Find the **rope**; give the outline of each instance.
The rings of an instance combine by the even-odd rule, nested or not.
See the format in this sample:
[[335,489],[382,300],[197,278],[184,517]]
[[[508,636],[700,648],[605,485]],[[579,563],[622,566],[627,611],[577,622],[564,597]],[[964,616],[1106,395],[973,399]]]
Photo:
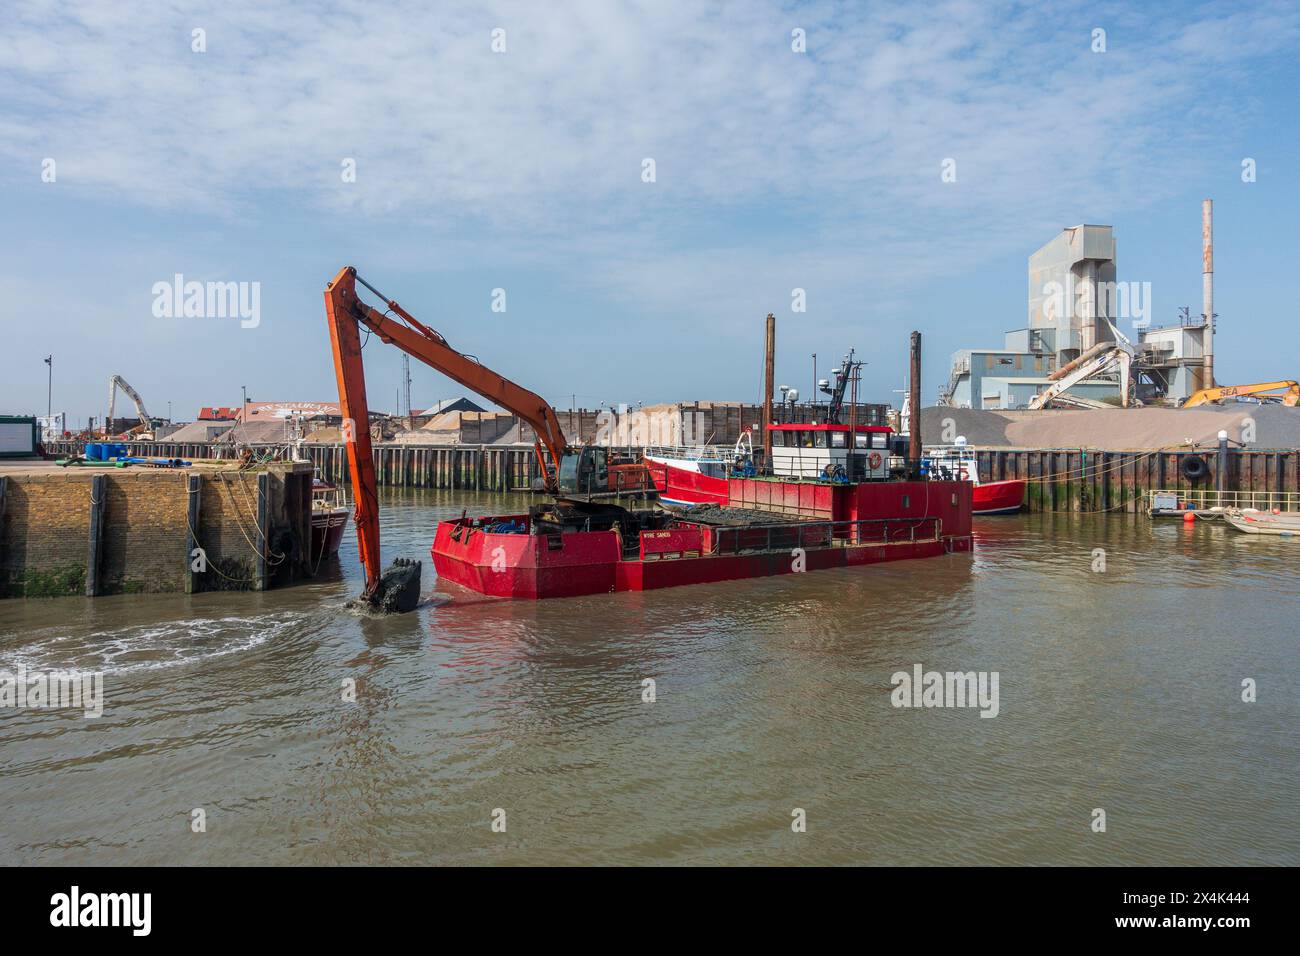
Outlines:
[[258,524],[256,517],[256,506],[249,495],[246,484],[241,480],[240,486],[249,510],[255,529],[267,552],[266,559],[272,567],[282,563],[286,556],[282,553],[277,554],[274,561],[269,560],[272,553],[265,535]]
[[[1131,458],[1126,456],[1102,468],[1094,469],[1090,477],[1085,471],[1086,466],[1081,463],[1077,469],[1070,469],[1045,475],[1005,480],[1021,480],[1027,482],[1045,482],[1063,477],[1067,479],[1077,478],[1081,482],[1089,480],[1098,480],[1120,471],[1131,462],[1135,463],[1149,458],[1155,455],[1181,451],[1187,446],[1181,445],[1160,447],[1147,452],[1134,454]],[[1097,514],[1110,512],[1125,508],[1129,505],[1130,501],[1123,501],[1106,508],[1075,512],[1077,514]],[[1062,452],[1050,452],[1048,454],[1069,453],[1069,449]]]
[[[1176,452],[1182,450],[1184,446],[1167,446],[1142,453],[1134,453],[1133,458],[1126,457],[1116,462],[1112,462],[1105,467],[1094,471],[1093,476],[1107,475],[1121,469],[1131,462],[1141,461],[1155,455]],[[1005,480],[1022,480],[1028,482],[1042,482],[1060,478],[1083,477],[1084,466],[1080,465],[1077,469],[1070,469],[1038,476],[1027,476],[1023,478]],[[1071,453],[1067,448],[1059,452],[1046,452],[1050,454]],[[1042,452],[1031,452],[1028,454],[1042,454]]]
[[[322,535],[320,548],[312,573],[313,578],[316,576],[324,553],[331,528],[330,521],[333,519],[327,518],[326,526]],[[311,525],[309,523],[309,535]]]
[[[230,489],[229,483],[225,481],[225,476],[218,473],[214,477],[219,477],[231,500],[234,510],[235,522],[242,535],[256,554],[260,557],[261,553],[254,543],[248,536],[244,529],[238,506]],[[215,571],[219,575],[229,581],[246,585],[254,583],[254,579],[244,579],[234,578],[221,571],[214,562],[206,561],[206,554],[205,561],[209,570]],[[326,527],[326,535],[322,537],[321,547],[312,570],[314,577],[322,561],[329,529]],[[198,547],[200,539],[197,531],[190,520],[187,508],[186,516],[187,526],[193,539]],[[277,566],[284,561],[287,556],[283,553],[275,553],[276,560],[266,559],[271,567]],[[265,540],[265,535],[258,529],[259,536]],[[248,499],[247,489],[243,488],[244,496]],[[249,501],[250,507],[253,502]]]
[[1096,514],[1105,513],[1118,510],[1126,507],[1131,502],[1125,501],[1107,508],[1073,512],[1076,514]]
[[[236,520],[236,525],[254,553],[267,562],[270,566],[274,567],[283,562],[286,556],[282,553],[275,554],[275,560],[270,559],[272,555],[263,553],[247,534],[244,528],[242,518],[239,514],[239,506],[224,475],[219,475],[230,499],[233,507]],[[265,543],[265,536],[258,528],[258,533]],[[242,487],[243,483],[241,481],[241,487],[247,499],[247,489]],[[257,524],[255,516],[253,520],[254,528]]]
[[262,551],[258,547],[248,536],[244,529],[242,517],[239,513],[238,503],[235,499],[229,485],[222,475],[222,483],[230,499],[237,527],[256,555],[262,558]]
[[[254,579],[239,579],[231,577],[220,570],[215,563],[207,560],[205,550],[204,554],[206,567],[204,573],[208,570],[214,571],[219,575],[229,581],[241,584],[250,585],[254,583]],[[200,539],[198,533],[190,521],[188,508],[186,514],[187,525],[193,540],[195,541],[197,547],[203,547],[199,543]]]
[[[1080,481],[1101,479],[1122,470],[1130,461],[1134,463],[1147,459],[1155,455],[1179,451],[1185,446],[1165,446],[1145,453],[1136,454],[1131,458],[1126,457],[1103,468],[1095,469],[1091,476],[1086,475],[1084,466],[1080,465],[1077,471],[1073,469],[1043,476],[1025,478],[1019,480],[1041,482],[1062,476],[1075,477]],[[1110,512],[1129,507],[1130,501],[1122,501],[1109,507],[1076,512],[1078,514],[1097,514]]]

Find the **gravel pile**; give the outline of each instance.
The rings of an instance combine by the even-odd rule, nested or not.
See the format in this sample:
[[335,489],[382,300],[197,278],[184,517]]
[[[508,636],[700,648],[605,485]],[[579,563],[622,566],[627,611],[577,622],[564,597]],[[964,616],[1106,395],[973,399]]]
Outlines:
[[187,443],[201,443],[210,441],[232,428],[235,423],[199,422],[194,422],[184,425],[161,440],[166,442]]
[[925,445],[952,443],[949,435],[965,437],[969,445],[982,447],[998,447],[1007,445],[1006,430],[1011,421],[998,412],[942,407],[922,408],[921,419],[922,440]]
[[989,411],[935,407],[922,409],[922,436],[926,445],[944,443],[946,425],[974,447],[997,448],[1090,448],[1110,450],[1145,450],[1215,444],[1221,428],[1236,442],[1248,439],[1248,422],[1254,421],[1254,440],[1247,445],[1261,449],[1300,449],[1300,409],[1274,405],[1239,404],[1222,406],[1204,406],[1192,409],[1158,408],[1029,411],[1025,410]]
[[[1300,407],[1287,407],[1273,404],[1260,406],[1239,405],[1223,407],[1244,410],[1244,414],[1253,418],[1255,422],[1256,437],[1255,446],[1261,448],[1300,449]],[[1209,410],[1204,406],[1187,410],[1187,414],[1204,414]]]

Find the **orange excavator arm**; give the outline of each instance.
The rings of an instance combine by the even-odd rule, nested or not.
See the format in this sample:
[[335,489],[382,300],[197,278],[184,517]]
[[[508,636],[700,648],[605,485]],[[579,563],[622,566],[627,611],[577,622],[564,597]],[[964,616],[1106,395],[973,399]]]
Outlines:
[[[366,598],[373,601],[380,587],[380,561],[377,488],[371,448],[368,407],[361,353],[360,326],[520,418],[534,429],[537,437],[535,452],[548,490],[555,491],[558,472],[567,444],[555,412],[543,398],[482,365],[476,359],[453,349],[439,333],[424,325],[358,275],[355,267],[344,267],[326,287],[325,301],[344,426],[344,437],[355,502],[355,521],[361,559],[366,570]],[[358,281],[387,306],[383,313],[360,300],[356,287]]]
[[1283,405],[1295,407],[1300,403],[1300,384],[1293,380],[1278,381],[1232,386],[1223,386],[1203,389],[1190,395],[1181,407],[1194,407],[1204,404],[1218,402],[1228,398],[1243,396],[1262,396],[1277,392],[1283,393],[1276,397]]

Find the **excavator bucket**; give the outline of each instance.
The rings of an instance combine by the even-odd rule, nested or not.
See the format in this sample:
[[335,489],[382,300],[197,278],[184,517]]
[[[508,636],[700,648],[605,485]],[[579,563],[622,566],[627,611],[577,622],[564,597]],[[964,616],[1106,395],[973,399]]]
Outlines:
[[422,562],[399,558],[381,574],[373,592],[363,595],[363,599],[374,609],[383,613],[406,613],[414,610],[420,599]]

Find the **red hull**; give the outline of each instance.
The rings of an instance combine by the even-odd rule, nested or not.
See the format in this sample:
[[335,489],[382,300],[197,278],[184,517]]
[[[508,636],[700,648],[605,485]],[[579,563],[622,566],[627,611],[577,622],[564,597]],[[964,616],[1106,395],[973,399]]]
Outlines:
[[[573,532],[562,535],[562,548],[552,551],[545,535],[495,533],[466,527],[458,522],[441,522],[430,554],[439,577],[483,594],[509,598],[536,599],[632,591],[798,573],[790,551],[767,551],[759,553],[683,555],[650,560],[622,557],[616,532]],[[971,549],[970,536],[963,538],[935,536],[927,540],[874,541],[869,543],[805,549],[802,570],[810,571],[937,556]],[[495,516],[491,521],[510,520]],[[452,537],[459,526],[460,537]]]
[[[689,505],[707,503],[726,505],[732,502],[728,479],[714,477],[650,460],[647,464],[656,489],[665,503]],[[979,515],[1017,513],[1022,508],[1026,483],[1023,479],[974,485],[973,494],[972,513]]]
[[312,515],[311,546],[310,557],[315,562],[323,556],[331,556],[337,554],[347,522],[348,516],[346,511],[325,512],[319,511]]
[[972,514],[980,515],[1009,514],[1018,512],[1023,504],[1026,484],[1025,480],[1010,480],[977,485],[973,490]]
[[661,500],[666,503],[688,505],[706,503],[726,505],[729,500],[728,479],[715,477],[647,459],[646,464]]

